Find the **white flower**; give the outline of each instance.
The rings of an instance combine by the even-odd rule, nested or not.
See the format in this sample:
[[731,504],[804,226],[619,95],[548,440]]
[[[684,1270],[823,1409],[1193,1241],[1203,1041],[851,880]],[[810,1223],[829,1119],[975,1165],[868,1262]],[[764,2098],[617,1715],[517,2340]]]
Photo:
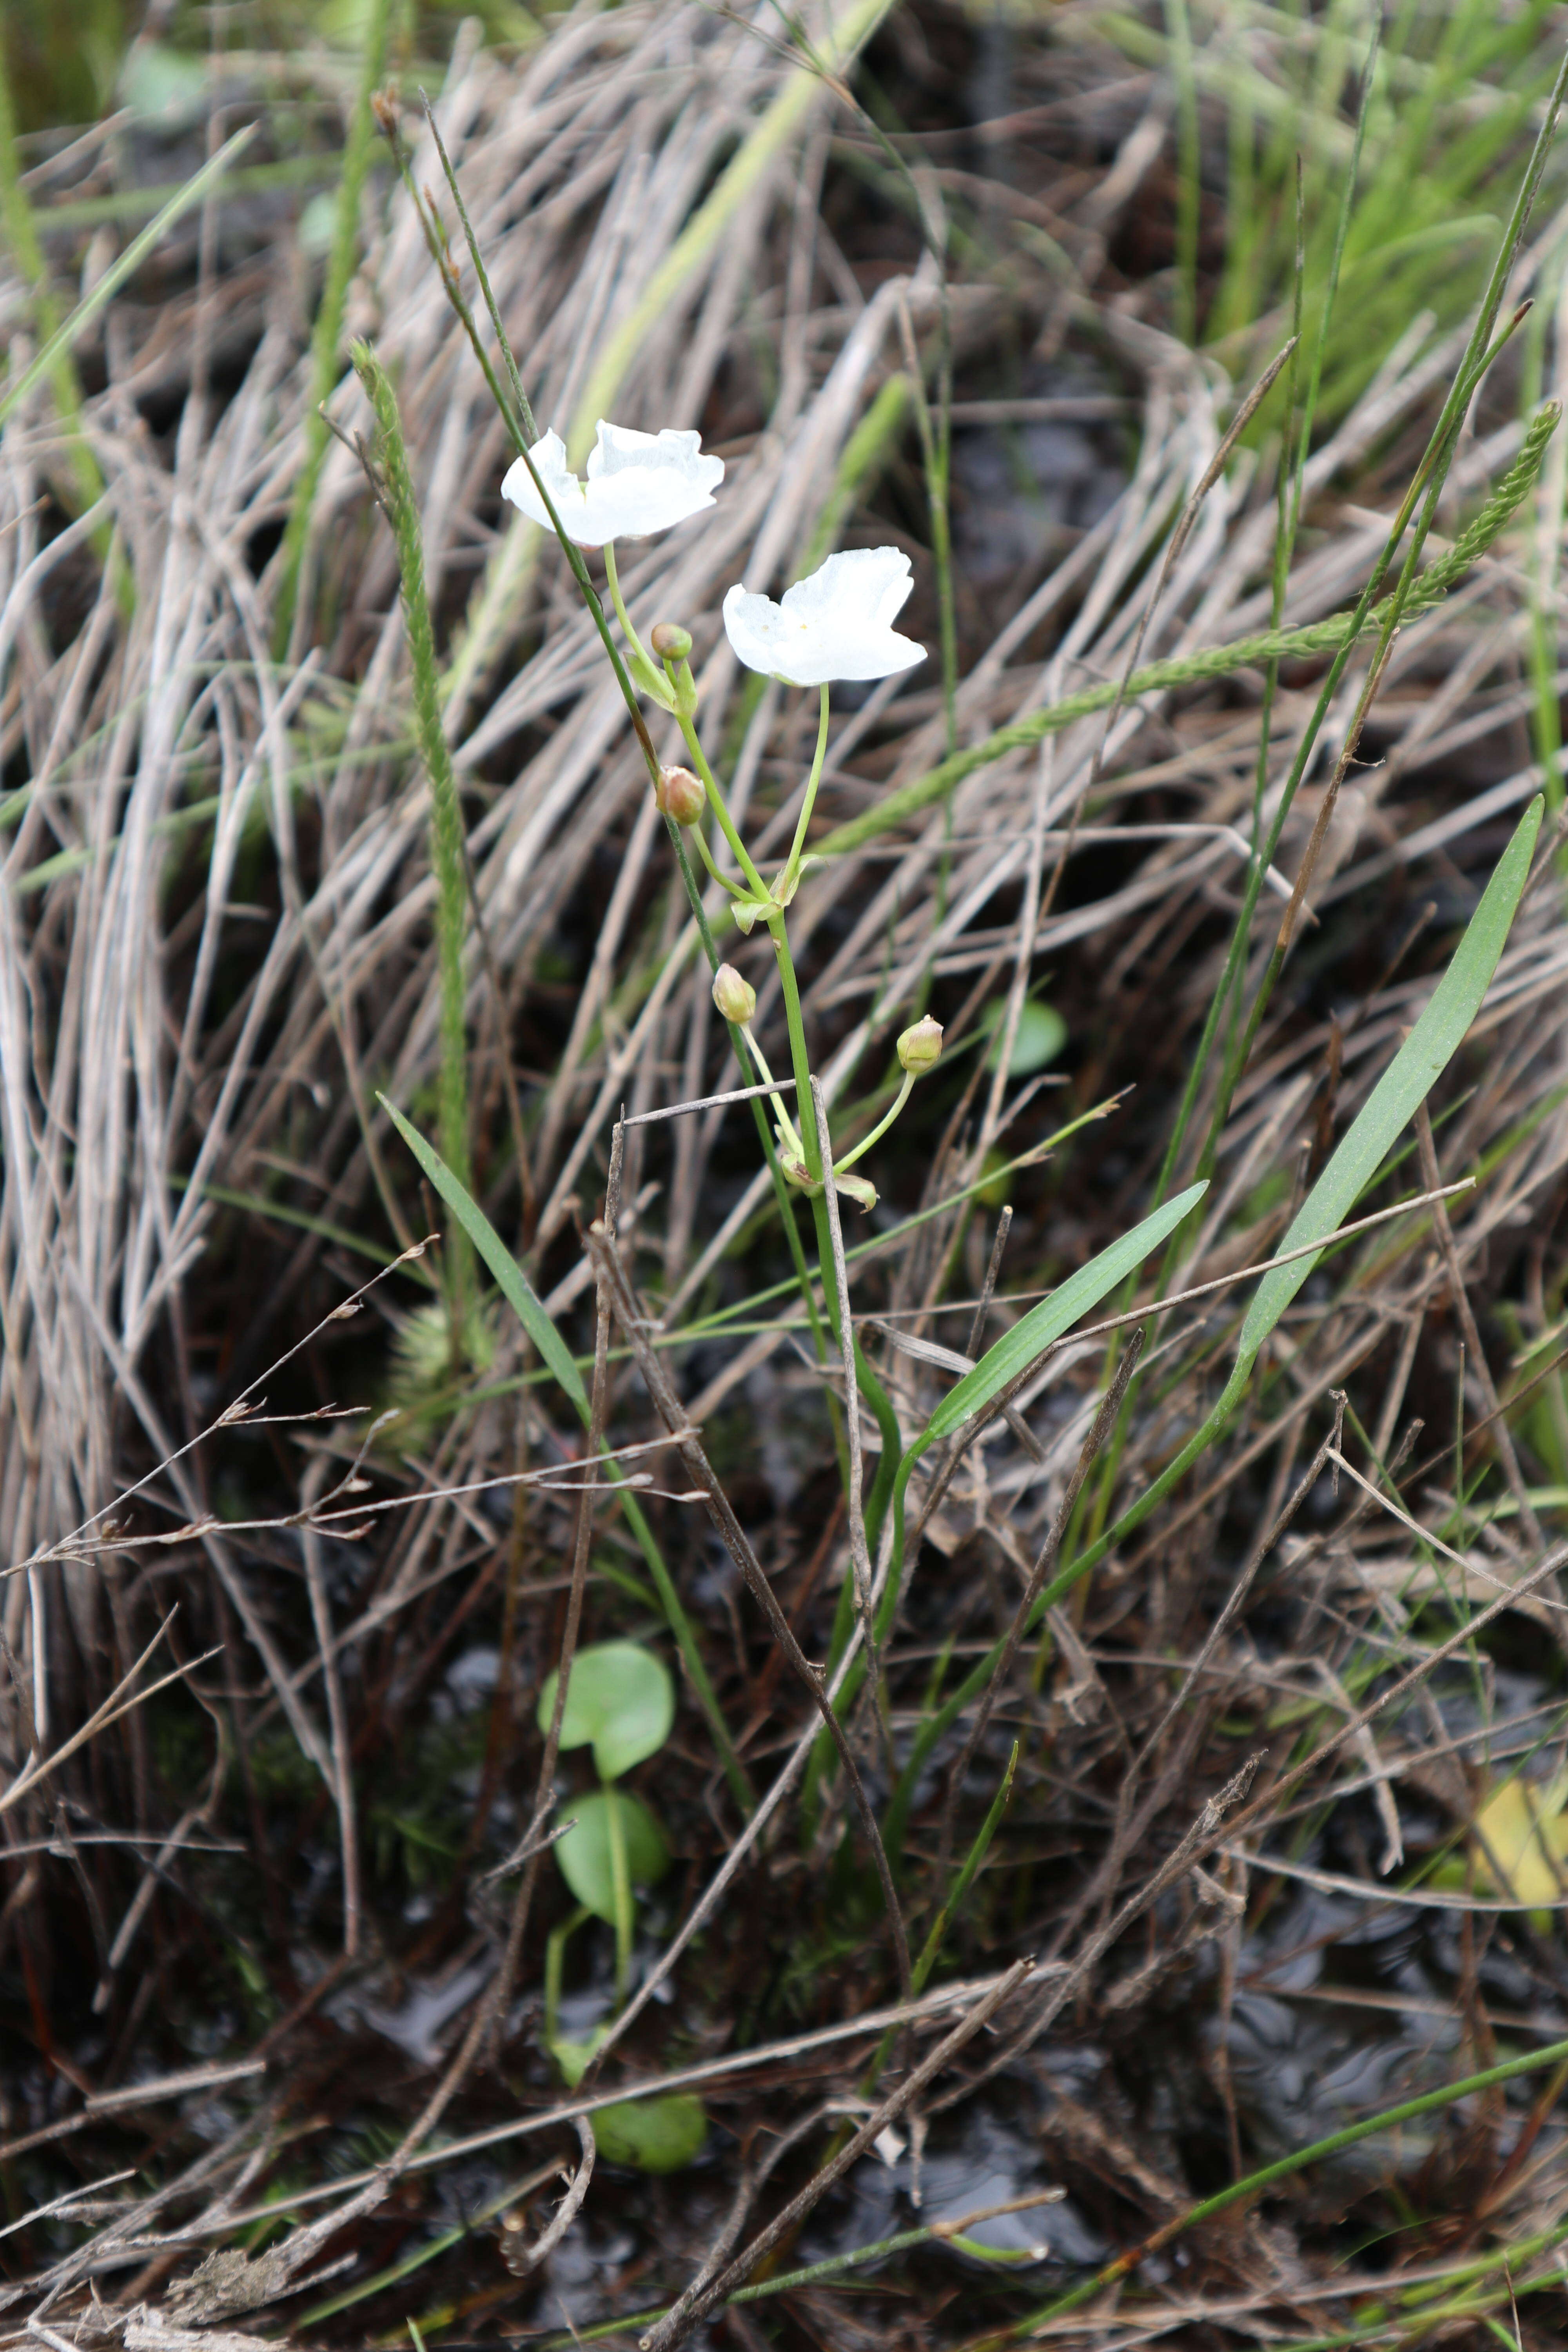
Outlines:
[[[531,458],[569,537],[581,546],[596,547],[617,539],[644,537],[663,531],[715,503],[710,493],[724,477],[723,460],[701,454],[699,432],[667,428],[654,436],[599,420],[596,445],[587,458],[585,483],[567,470],[564,446],[553,431],[545,434],[531,448]],[[501,494],[542,528],[553,528],[525,463],[519,457],[502,480]]]
[[892,675],[925,658],[924,647],[895,632],[890,625],[913,586],[909,558],[895,548],[835,552],[814,574],[788,588],[779,604],[736,583],[727,592],[721,611],[732,650],[746,667],[798,687],[820,686],[834,680],[870,680]]

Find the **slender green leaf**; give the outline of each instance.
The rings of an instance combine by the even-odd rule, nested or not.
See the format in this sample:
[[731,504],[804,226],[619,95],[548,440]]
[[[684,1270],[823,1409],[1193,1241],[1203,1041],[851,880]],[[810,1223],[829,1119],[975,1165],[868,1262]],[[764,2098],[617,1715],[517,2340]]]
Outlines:
[[[435,1150],[384,1095],[378,1098],[434,1188],[457,1216],[542,1359],[577,1410],[585,1428],[591,1421],[591,1404],[574,1360],[524,1273],[465,1188]],[[634,1496],[626,1491],[624,1475],[614,1462],[605,1465],[607,1482],[620,1489],[621,1507],[649,1570],[695,1692],[713,1735],[730,1786],[742,1811],[749,1814],[756,1802],[753,1790],[735,1750],[691,1626],[647,1519]]]
[[[464,951],[469,912],[466,877],[466,836],[462,809],[441,719],[439,674],[427,592],[418,506],[394,385],[371,346],[360,341],[352,347],[352,362],[376,418],[374,463],[380,484],[379,500],[397,546],[416,726],[429,787],[429,857],[436,886],[436,929],[440,1050],[437,1077],[438,1134],[443,1162],[466,1182],[469,1174],[468,1066]],[[472,1263],[467,1248],[455,1242],[446,1254],[444,1271],[449,1317],[455,1331],[465,1328],[472,1289]],[[372,21],[384,28],[389,0],[374,0]],[[304,513],[297,504],[290,525]],[[363,106],[368,121],[368,93]]]
[[[923,1990],[952,1923],[959,1914],[1010,1802],[1021,1745],[1015,1739],[1000,1787],[948,1895],[944,1897],[911,1973],[911,1991],[916,1997]],[[876,2085],[894,2044],[897,2029],[889,2027],[862,2081],[862,2095],[868,2097]],[[902,1803],[902,1782],[889,1817],[890,1829],[895,1822],[900,1845],[908,1804]]]
[[376,1096],[433,1187],[458,1218],[541,1356],[570,1398],[586,1418],[589,1402],[576,1363],[522,1270],[461,1183],[413,1126],[383,1094]]
[[297,478],[280,553],[273,626],[273,646],[280,660],[288,651],[306,541],[331,432],[323,411],[338,380],[344,316],[360,244],[362,197],[375,140],[374,98],[385,75],[388,43],[394,15],[392,0],[370,0],[364,10],[359,80],[332,215],[333,222],[321,298],[311,335],[311,383],[301,418],[305,457]]
[[[1463,1040],[1476,1018],[1503,950],[1527,877],[1544,806],[1539,797],[1527,808],[1476,909],[1458,949],[1414,1028],[1323,1171],[1279,1247],[1281,1256],[1336,1230],[1347,1222],[1353,1205]],[[1245,1319],[1238,1347],[1238,1369],[1247,1367],[1319,1260],[1311,1255],[1279,1267],[1262,1279]]]
[[952,1433],[1020,1373],[1053,1342],[1137,1269],[1146,1256],[1175,1228],[1206,1191],[1206,1181],[1199,1181],[1174,1197],[1064,1282],[994,1345],[971,1372],[959,1381],[933,1414],[915,1451]]
[[241,128],[190,180],[117,258],[0,399],[1,424],[31,390],[81,338],[102,310],[160,241],[169,226],[205,195],[254,136],[258,126],[253,123]]
[[[1568,2041],[1558,2041],[1379,2111],[1265,2165],[1189,2208],[1162,2227],[1155,2243],[1166,2243],[1234,2205],[1258,2194],[1276,2182],[1358,2143],[1503,2084],[1568,2062]],[[1007,2328],[1005,2340],[1029,2338],[1044,2331],[1063,2315],[1092,2299],[1126,2274],[1130,2260],[1123,2255]]]

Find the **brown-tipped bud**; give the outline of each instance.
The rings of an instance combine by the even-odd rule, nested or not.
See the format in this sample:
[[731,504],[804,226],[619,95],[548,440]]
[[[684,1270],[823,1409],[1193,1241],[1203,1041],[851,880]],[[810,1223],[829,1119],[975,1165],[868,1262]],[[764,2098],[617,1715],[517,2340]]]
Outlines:
[[659,811],[681,826],[691,826],[700,819],[707,799],[706,789],[700,777],[685,767],[666,767],[661,770],[656,791],[656,801]]
[[941,1055],[943,1034],[942,1026],[930,1016],[926,1016],[901,1034],[897,1044],[898,1059],[905,1072],[915,1076],[922,1076],[934,1066]]
[[754,1014],[756,1003],[755,991],[733,967],[726,963],[719,966],[712,981],[712,997],[716,1008],[726,1022],[741,1024],[748,1024]]
[[692,639],[689,632],[676,623],[659,623],[651,629],[649,641],[652,651],[658,659],[678,662],[689,659],[692,647]]

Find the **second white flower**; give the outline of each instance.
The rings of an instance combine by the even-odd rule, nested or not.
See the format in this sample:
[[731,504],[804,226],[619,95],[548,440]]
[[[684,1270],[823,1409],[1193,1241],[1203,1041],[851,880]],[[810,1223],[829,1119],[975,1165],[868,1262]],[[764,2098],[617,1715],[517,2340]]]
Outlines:
[[900,550],[887,548],[837,551],[813,574],[789,588],[779,604],[736,583],[726,593],[722,608],[725,628],[735,655],[750,668],[797,687],[823,686],[836,680],[871,680],[892,675],[925,659],[925,649],[890,626],[913,588],[910,560]]

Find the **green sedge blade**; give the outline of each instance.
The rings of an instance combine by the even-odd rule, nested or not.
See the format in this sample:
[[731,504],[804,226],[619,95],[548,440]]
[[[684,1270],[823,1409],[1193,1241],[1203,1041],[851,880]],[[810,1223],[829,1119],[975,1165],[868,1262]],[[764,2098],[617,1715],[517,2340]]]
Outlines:
[[[1355,1202],[1379,1170],[1391,1148],[1468,1034],[1496,971],[1530,871],[1544,803],[1539,796],[1526,810],[1476,909],[1458,949],[1406,1040],[1344,1137],[1279,1246],[1281,1257],[1331,1233],[1347,1222]],[[1262,1279],[1243,1325],[1237,1357],[1238,1371],[1248,1365],[1319,1260],[1313,1254],[1279,1266]]]
[[1165,1203],[1068,1279],[1005,1334],[953,1388],[932,1416],[915,1450],[952,1434],[1011,1381],[1061,1335],[1133,1273],[1189,1213],[1208,1187],[1199,1181]]
[[521,1269],[463,1185],[427,1142],[384,1095],[376,1096],[435,1190],[454,1213],[547,1366],[586,1421],[589,1407],[585,1389],[574,1358]]
[[74,348],[122,285],[137,269],[176,220],[205,196],[229,169],[255,135],[258,126],[254,123],[242,127],[215,153],[113,261],[89,292],[0,396],[0,425],[49,372],[63,353]]
[[[383,1095],[376,1096],[433,1187],[454,1213],[544,1361],[575,1407],[585,1427],[592,1422],[590,1402],[576,1362],[522,1270],[467,1191],[432,1147]],[[605,1466],[609,1484],[621,1489],[622,1507],[652,1575],[665,1612],[715,1738],[727,1777],[743,1812],[754,1810],[755,1795],[735,1749],[692,1628],[639,1504],[623,1486],[624,1473],[612,1462]]]

